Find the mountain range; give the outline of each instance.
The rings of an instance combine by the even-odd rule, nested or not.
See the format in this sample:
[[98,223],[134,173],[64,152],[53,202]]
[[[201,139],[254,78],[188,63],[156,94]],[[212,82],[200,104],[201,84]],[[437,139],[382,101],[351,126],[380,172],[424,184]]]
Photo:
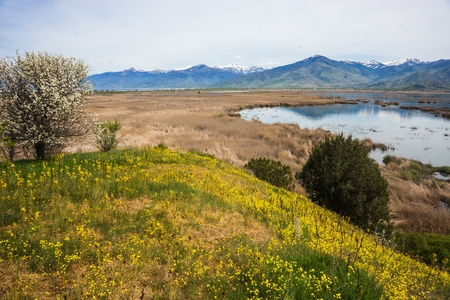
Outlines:
[[375,61],[361,62],[332,60],[324,56],[316,55],[292,64],[270,69],[251,66],[244,67],[236,65],[231,65],[220,67],[210,67],[206,65],[199,65],[177,70],[159,69],[148,71],[138,70],[134,68],[119,72],[113,72],[91,75],[89,79],[97,91],[103,89],[110,90],[191,88],[311,88],[339,88],[395,90],[450,90],[450,60],[441,60],[430,62],[426,62],[416,59],[404,59],[386,63],[382,63]]
[[187,88],[198,88],[205,87],[237,77],[264,71],[268,69],[262,67],[230,65],[221,67],[210,67],[202,64],[182,69],[175,70],[167,69],[157,69],[149,71],[140,70],[133,68],[118,72],[109,72],[92,75],[88,78],[91,82],[96,90],[104,89],[108,90],[113,89],[119,90],[124,89],[142,89]]

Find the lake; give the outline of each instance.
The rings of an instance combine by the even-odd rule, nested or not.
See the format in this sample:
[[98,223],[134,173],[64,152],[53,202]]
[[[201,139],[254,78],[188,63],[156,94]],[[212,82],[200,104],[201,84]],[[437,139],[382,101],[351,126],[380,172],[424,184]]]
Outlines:
[[[264,123],[297,123],[302,128],[314,129],[319,128],[336,133],[340,132],[361,140],[367,137],[376,143],[382,143],[395,149],[384,152],[380,150],[371,151],[370,156],[380,162],[386,154],[418,160],[424,163],[430,163],[435,166],[450,165],[450,121],[427,113],[400,109],[399,106],[382,107],[373,103],[359,103],[355,105],[341,104],[321,106],[262,108],[248,109],[240,112],[243,119],[248,120],[256,119]],[[400,106],[433,106],[450,107],[450,94],[388,93],[322,93],[326,97],[340,97],[344,100],[364,99],[371,100],[394,101],[400,103]],[[428,101],[433,103],[419,103],[419,101]]]

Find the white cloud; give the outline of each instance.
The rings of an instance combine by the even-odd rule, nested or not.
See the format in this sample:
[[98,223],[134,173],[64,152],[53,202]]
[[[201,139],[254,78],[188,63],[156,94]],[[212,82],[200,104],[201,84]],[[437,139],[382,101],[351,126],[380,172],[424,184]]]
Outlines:
[[277,64],[289,64],[315,54],[320,54],[336,59],[365,59],[392,60],[404,57],[416,57],[423,60],[449,58],[450,46],[446,37],[450,31],[450,6],[446,0],[363,0],[323,0],[313,1],[291,0],[215,0],[154,0],[150,1],[138,0],[119,1],[109,0],[67,0],[23,1],[7,0],[0,2],[0,55],[14,55],[16,50],[50,51],[83,59],[92,66],[94,72],[125,69],[133,66],[140,69],[167,68],[177,68],[200,63],[219,65],[235,63],[273,66]]

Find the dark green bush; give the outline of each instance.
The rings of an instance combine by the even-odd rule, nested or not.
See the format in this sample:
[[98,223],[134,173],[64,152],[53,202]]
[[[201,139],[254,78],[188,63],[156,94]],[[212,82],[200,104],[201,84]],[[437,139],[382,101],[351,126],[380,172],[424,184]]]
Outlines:
[[396,249],[415,257],[417,257],[427,264],[431,266],[437,265],[446,268],[450,268],[450,236],[433,234],[427,233],[423,235],[419,233],[415,232],[406,233],[401,231],[396,231],[394,235],[395,245]]
[[295,178],[300,181],[312,200],[318,204],[349,218],[351,222],[365,229],[369,229],[373,232],[384,232],[387,237],[392,231],[388,205],[389,201],[388,183],[382,175],[375,161],[368,157],[370,149],[366,147],[357,139],[345,138],[342,133],[334,137],[326,136],[324,141],[313,147],[311,154],[302,171],[295,174]]
[[392,162],[393,162],[397,159],[396,156],[390,155],[386,155],[385,157],[384,155],[382,162],[386,165],[387,165]]
[[439,167],[436,167],[436,171],[439,172],[444,175],[448,175],[446,176],[450,175],[450,167],[448,166],[443,166]]
[[271,159],[264,158],[260,158],[256,159],[252,158],[244,167],[253,171],[256,177],[269,183],[275,186],[289,190],[294,190],[293,178],[290,166],[284,165],[279,161],[275,161]]

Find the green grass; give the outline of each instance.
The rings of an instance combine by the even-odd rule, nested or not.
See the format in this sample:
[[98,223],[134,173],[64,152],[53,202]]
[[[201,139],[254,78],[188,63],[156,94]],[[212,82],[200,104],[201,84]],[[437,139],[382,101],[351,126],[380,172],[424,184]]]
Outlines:
[[397,249],[414,257],[416,257],[431,266],[436,265],[440,266],[444,269],[450,269],[450,236],[431,234],[422,234],[414,232],[406,233],[400,231],[396,231],[395,236],[395,245]]
[[433,174],[437,172],[444,176],[448,176],[450,173],[450,167],[446,166],[435,167],[430,164],[424,164],[420,162],[397,157],[391,155],[387,155],[383,157],[383,163],[387,165],[391,163],[401,164],[403,162],[409,162],[407,168],[398,172],[398,176],[403,179],[407,180],[411,180],[417,183],[426,183],[435,178]]

